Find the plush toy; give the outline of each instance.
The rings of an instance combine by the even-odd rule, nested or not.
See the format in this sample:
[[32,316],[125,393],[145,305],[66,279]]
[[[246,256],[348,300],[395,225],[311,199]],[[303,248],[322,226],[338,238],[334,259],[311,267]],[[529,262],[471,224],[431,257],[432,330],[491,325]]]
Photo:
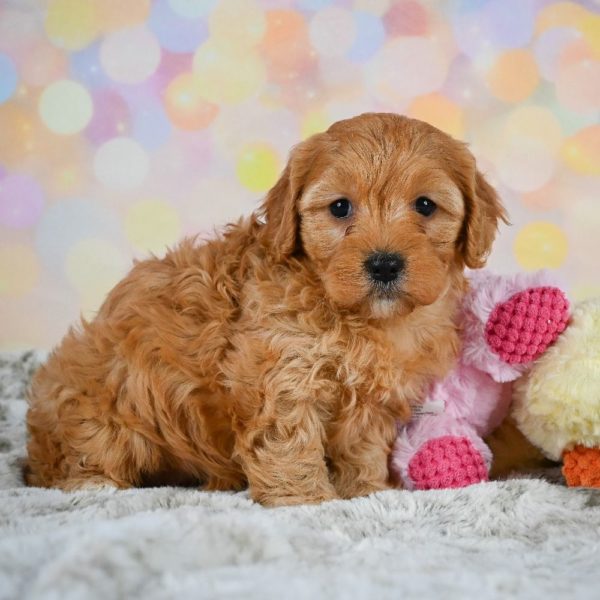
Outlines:
[[460,487],[487,480],[492,458],[491,451],[482,439],[499,425],[508,412],[513,387],[505,384],[521,376],[548,348],[564,330],[569,317],[569,304],[563,292],[554,285],[546,272],[500,276],[484,270],[469,273],[470,289],[463,303],[459,325],[462,332],[462,350],[454,370],[432,386],[423,404],[415,407],[413,420],[401,429],[391,454],[390,469],[407,489],[426,489]]
[[570,323],[558,341],[533,365],[531,370],[515,385],[512,415],[517,425],[530,442],[538,447],[551,459],[563,462],[563,474],[569,486],[600,487],[600,298],[580,303],[575,306]]

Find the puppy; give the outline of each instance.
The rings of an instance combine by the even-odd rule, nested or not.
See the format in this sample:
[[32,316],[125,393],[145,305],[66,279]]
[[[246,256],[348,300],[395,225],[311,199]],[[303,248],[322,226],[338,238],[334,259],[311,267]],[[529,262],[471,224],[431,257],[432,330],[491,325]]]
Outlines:
[[70,331],[35,376],[30,391],[27,483],[71,490],[91,485],[134,486],[198,482],[209,490],[238,490],[248,485],[252,499],[269,506],[316,502],[364,495],[389,487],[387,459],[398,421],[408,419],[410,403],[417,401],[433,378],[444,376],[457,356],[456,312],[465,288],[463,268],[483,265],[504,212],[497,196],[478,171],[467,147],[425,123],[392,114],[367,114],[339,122],[295,147],[284,171],[257,213],[228,226],[219,238],[202,244],[188,238],[164,257],[140,261],[109,294],[94,320]]

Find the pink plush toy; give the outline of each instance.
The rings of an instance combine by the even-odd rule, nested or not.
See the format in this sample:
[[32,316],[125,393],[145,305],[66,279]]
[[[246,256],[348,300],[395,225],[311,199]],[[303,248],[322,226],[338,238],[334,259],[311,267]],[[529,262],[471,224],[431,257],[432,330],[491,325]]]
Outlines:
[[470,292],[466,295],[461,316],[461,323],[463,348],[455,369],[445,378],[433,385],[424,403],[414,409],[414,419],[401,429],[392,452],[390,467],[407,489],[456,488],[488,480],[492,455],[483,438],[499,425],[508,412],[512,387],[505,384],[516,379],[551,345],[565,328],[569,317],[569,304],[564,293],[553,284],[546,272],[501,277],[488,271],[474,271],[469,274]]

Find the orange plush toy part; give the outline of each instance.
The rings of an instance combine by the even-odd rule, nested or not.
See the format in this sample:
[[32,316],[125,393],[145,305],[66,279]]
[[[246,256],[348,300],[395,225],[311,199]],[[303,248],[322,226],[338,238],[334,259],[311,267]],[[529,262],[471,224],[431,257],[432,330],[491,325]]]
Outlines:
[[600,448],[589,448],[579,445],[570,450],[563,452],[563,474],[569,486],[597,487],[600,488]]

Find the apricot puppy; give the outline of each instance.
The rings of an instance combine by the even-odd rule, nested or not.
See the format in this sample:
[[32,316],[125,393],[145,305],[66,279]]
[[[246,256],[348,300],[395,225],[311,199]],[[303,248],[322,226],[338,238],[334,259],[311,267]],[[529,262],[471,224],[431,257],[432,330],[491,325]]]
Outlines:
[[95,319],[71,330],[34,377],[30,392],[27,483],[36,486],[53,486],[69,490],[91,485],[134,486],[198,482],[211,491],[249,487],[252,498],[266,505],[309,503],[368,494],[389,487],[387,457],[396,433],[396,420],[409,417],[409,404],[419,398],[432,379],[448,372],[457,353],[456,310],[465,288],[463,268],[483,265],[504,212],[494,192],[476,169],[474,159],[465,146],[427,124],[392,114],[366,114],[339,122],[295,147],[284,171],[257,213],[228,226],[219,238],[203,244],[188,238],[164,257],[142,261],[111,291]]

